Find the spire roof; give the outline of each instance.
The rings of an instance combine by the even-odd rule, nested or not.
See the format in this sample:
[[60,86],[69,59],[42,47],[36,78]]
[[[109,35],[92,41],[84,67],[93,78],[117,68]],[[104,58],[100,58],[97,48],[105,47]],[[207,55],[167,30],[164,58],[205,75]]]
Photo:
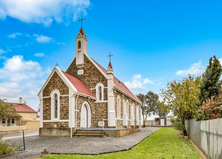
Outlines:
[[111,62],[109,62],[108,68],[111,67],[109,68],[113,68]]
[[81,27],[80,31],[79,32],[83,35],[85,35],[83,28]]

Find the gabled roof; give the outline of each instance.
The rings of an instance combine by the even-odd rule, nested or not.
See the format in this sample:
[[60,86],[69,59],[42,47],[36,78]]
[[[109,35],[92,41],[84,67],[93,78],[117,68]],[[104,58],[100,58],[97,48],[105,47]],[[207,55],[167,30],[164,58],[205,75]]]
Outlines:
[[[124,83],[119,80],[114,76],[114,80],[113,80],[116,87],[118,89],[122,92],[129,96],[138,102],[141,103],[141,101],[127,88]],[[99,64],[94,60],[92,59],[101,70],[107,75],[107,70],[105,69]],[[111,66],[111,63],[110,64]]]
[[17,113],[38,113],[36,111],[31,108],[27,105],[22,103],[23,104],[15,103],[9,103],[13,105],[16,110]]
[[75,77],[67,73],[62,71],[63,73],[66,77],[77,90],[80,94],[81,93],[91,96],[95,97],[91,92],[89,89],[82,81]]

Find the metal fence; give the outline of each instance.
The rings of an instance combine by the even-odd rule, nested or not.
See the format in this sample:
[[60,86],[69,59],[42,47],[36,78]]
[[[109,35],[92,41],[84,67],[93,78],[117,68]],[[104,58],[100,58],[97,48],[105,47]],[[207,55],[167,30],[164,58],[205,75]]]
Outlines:
[[186,120],[185,125],[186,123],[186,128],[188,135],[190,138],[201,151],[205,154],[208,159],[222,159],[222,118],[218,119],[202,121],[196,121],[195,119],[191,120]]

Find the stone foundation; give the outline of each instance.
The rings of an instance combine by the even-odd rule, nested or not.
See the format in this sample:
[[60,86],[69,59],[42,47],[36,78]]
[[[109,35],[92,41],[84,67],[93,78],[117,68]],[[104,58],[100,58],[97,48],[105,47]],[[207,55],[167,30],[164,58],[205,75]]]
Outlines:
[[[56,136],[56,137],[60,136],[61,137],[70,137],[71,135],[71,128],[39,128],[39,136],[42,137]],[[74,128],[72,128],[72,135],[75,133],[76,129]]]

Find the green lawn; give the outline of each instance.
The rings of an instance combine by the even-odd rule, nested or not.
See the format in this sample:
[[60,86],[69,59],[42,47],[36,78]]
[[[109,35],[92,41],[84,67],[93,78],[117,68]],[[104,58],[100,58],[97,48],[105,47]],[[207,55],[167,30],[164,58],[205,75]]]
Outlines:
[[56,155],[45,157],[43,158],[46,159],[60,159],[64,158],[69,159],[89,159],[94,158],[92,159],[111,158],[119,158],[117,159],[129,158],[148,159],[146,158],[153,159],[179,159],[183,158],[192,159],[200,159],[200,157],[196,150],[193,146],[188,139],[180,138],[178,138],[176,129],[167,127],[166,128],[162,128],[157,131],[153,134],[141,142],[140,144],[128,151],[119,152],[115,153],[111,153],[102,155],[93,155],[95,156],[87,155]]

